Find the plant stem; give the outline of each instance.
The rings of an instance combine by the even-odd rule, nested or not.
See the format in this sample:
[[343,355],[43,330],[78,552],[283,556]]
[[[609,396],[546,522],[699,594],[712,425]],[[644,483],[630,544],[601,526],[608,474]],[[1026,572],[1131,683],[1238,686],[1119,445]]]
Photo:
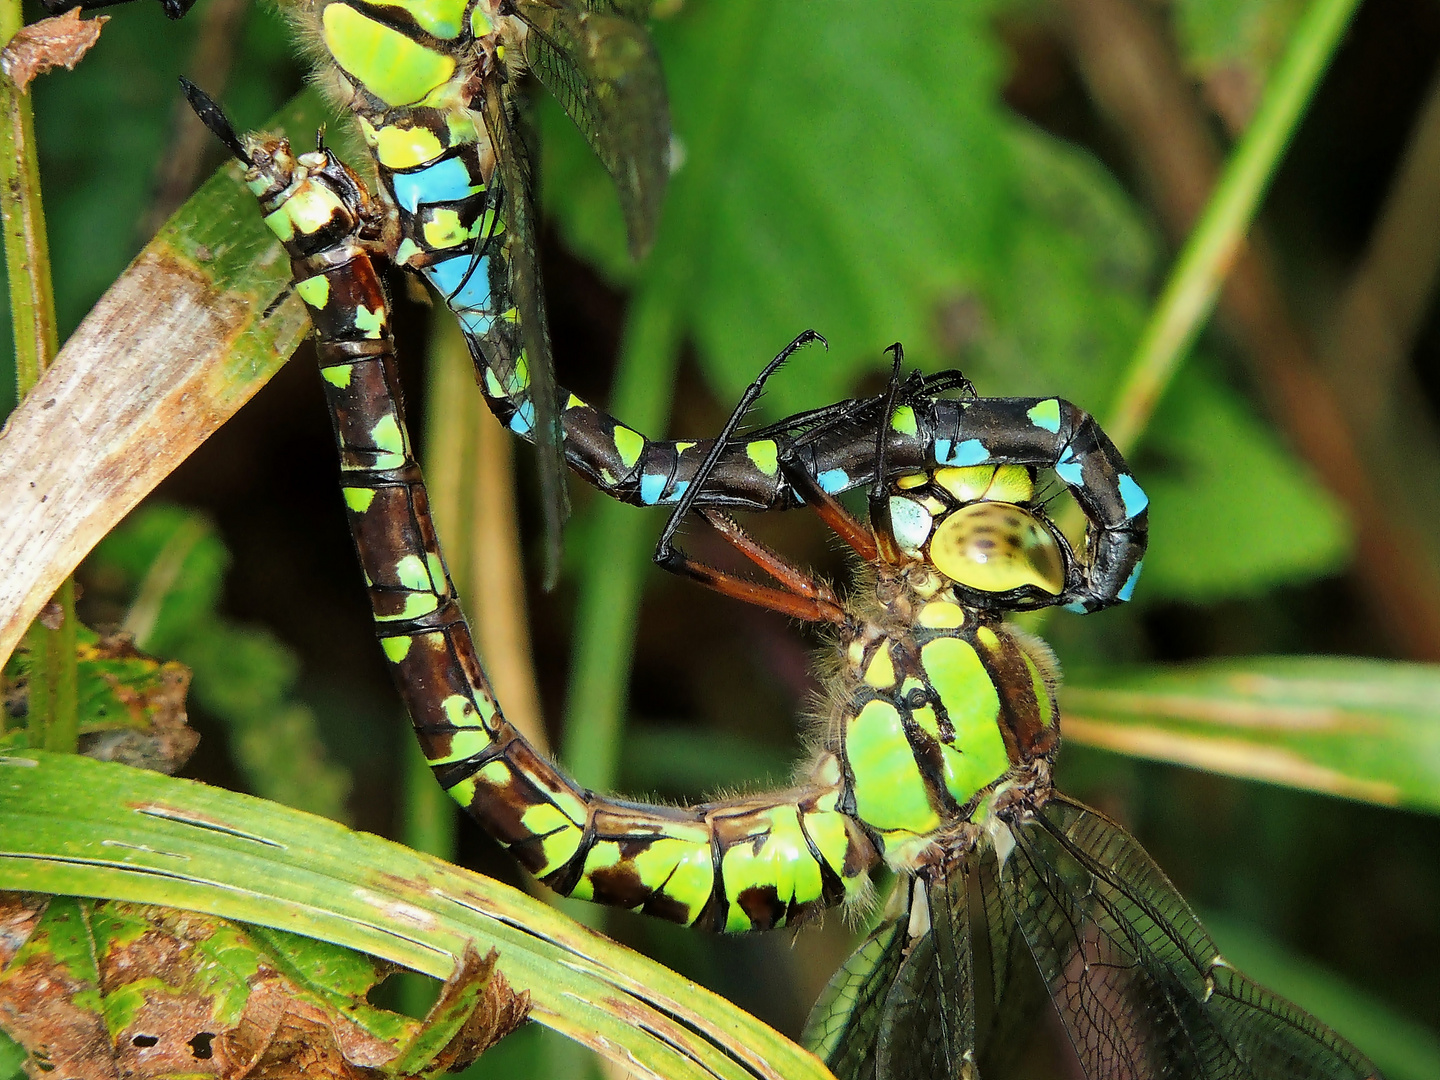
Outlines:
[[[0,204],[16,359],[17,400],[22,402],[57,354],[58,343],[46,229],[41,194],[31,101],[8,77],[0,73]],[[63,752],[75,752],[78,742],[78,683],[73,578],[66,578],[54,595],[47,619],[56,629],[35,622],[27,633],[31,659],[29,725],[33,745]],[[20,0],[0,0],[0,46],[7,45],[23,23]]]
[[[689,162],[672,183],[656,245],[632,301],[610,408],[626,424],[653,436],[664,430],[673,390],[679,348],[688,315],[686,308],[708,253],[711,214],[705,204],[713,192],[729,128],[742,97],[749,49],[767,5],[732,3],[711,14],[713,53],[708,77],[713,82],[695,97],[714,106],[689,134]],[[599,505],[594,536],[581,583],[571,684],[562,755],[582,784],[602,791],[613,787],[622,736],[622,718],[634,641],[635,624],[655,516],[607,501]]]
[[1127,370],[1105,428],[1122,453],[1133,449],[1175,373],[1213,309],[1222,284],[1254,218],[1272,176],[1360,0],[1314,0],[1296,28],[1286,53],[1269,81],[1256,114],[1227,163],[1222,176],[1178,258]]

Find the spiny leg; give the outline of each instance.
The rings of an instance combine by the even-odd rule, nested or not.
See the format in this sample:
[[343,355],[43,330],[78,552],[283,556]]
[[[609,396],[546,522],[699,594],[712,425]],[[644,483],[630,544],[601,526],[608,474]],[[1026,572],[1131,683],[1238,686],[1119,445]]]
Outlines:
[[759,397],[768,378],[801,346],[825,338],[808,329],[781,351],[748,386],[662,530],[654,554],[654,562],[663,569],[687,577],[722,594],[807,621],[843,624],[846,620],[844,609],[829,586],[789,563],[777,553],[748,534],[734,519],[714,509],[702,508],[699,513],[728,543],[781,584],[779,588],[761,584],[722,570],[689,555],[673,542],[682,519],[694,508],[708,478],[726,450],[743,416]]

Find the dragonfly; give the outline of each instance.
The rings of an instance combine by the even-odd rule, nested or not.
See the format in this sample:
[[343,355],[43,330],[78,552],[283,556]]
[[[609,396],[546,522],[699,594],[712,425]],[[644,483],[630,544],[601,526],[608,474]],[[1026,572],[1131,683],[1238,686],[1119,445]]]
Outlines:
[[[1083,489],[1082,507],[1130,516],[1112,527],[1091,519],[1095,537],[1126,536],[1133,568],[1143,554],[1147,507],[1121,456],[1097,428],[1059,453],[1043,437],[1076,412],[1057,399],[960,399],[960,416],[988,420],[967,430],[990,459],[954,465],[928,441],[923,467],[891,459],[892,442],[912,451],[919,425],[896,347],[888,390],[860,410],[873,421],[867,525],[848,511],[793,445],[775,445],[775,468],[869,570],[866,582],[845,598],[752,537],[723,508],[703,498],[747,407],[792,350],[782,352],[751,386],[677,501],[656,549],[657,563],[728,595],[829,628],[836,644],[826,730],[792,788],[680,808],[620,799],[580,787],[510,726],[483,670],[449,579],[405,426],[383,288],[365,239],[381,214],[356,176],[323,148],[296,156],[282,139],[227,136],[291,261],[299,294],[311,305],[321,369],[340,453],[343,494],[381,645],[425,755],[442,787],[531,872],[562,894],[636,910],[701,929],[740,933],[802,924],[830,906],[860,909],[872,900],[871,872],[883,863],[898,877],[896,910],[839,971],[813,1012],[806,1038],[841,1078],[976,1077],[1020,1030],[1026,984],[1046,989],[1088,1078],[1378,1078],[1376,1068],[1321,1022],[1260,987],[1228,964],[1163,872],[1119,825],[1054,790],[1051,773],[1060,742],[1056,665],[1046,645],[1004,623],[1009,611],[1060,602],[1112,549],[1097,541],[1077,556],[1046,514],[1042,470]],[[760,581],[696,560],[676,544],[678,525],[694,512],[769,579]]]

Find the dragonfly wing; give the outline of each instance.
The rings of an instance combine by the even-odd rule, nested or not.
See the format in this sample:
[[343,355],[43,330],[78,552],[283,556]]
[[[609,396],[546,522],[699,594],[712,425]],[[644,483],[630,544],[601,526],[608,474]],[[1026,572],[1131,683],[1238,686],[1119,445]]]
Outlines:
[[911,894],[911,912],[876,929],[832,978],[811,1012],[801,1042],[824,1059],[839,1080],[975,1080],[974,1041],[975,1033],[969,923],[965,916],[966,874],[962,872],[929,886],[912,878],[899,885]]
[[999,877],[1000,869],[993,851],[987,849],[974,874],[970,901],[976,989],[976,1050],[984,1078],[1016,1075],[1035,1038],[1036,1021],[1049,998],[1023,935],[1004,904]]
[[1361,1054],[1319,1021],[1230,968],[1183,898],[1139,844],[1114,822],[1079,803],[1057,796],[1030,820],[1011,827],[1016,846],[1001,866],[1000,889],[1033,954],[1090,1080],[1366,1080],[1380,1075]]
[[[569,511],[552,352],[545,309],[543,287],[536,246],[539,231],[536,227],[529,160],[524,142],[513,123],[510,108],[498,86],[490,85],[483,97],[483,117],[495,150],[507,228],[492,241],[503,245],[510,294],[519,318],[519,342],[523,347],[532,410],[532,434],[537,450],[547,545],[546,580],[549,588],[558,573],[562,526]],[[518,366],[518,354],[512,351],[512,361]],[[498,333],[511,332],[502,325]]]
[[904,919],[884,924],[872,933],[833,976],[811,1010],[802,1035],[802,1044],[822,1058],[839,1080],[875,1080],[875,1048],[886,999],[904,958],[906,940]]
[[632,252],[638,258],[650,248],[668,175],[670,128],[667,94],[659,61],[643,22],[645,4],[599,0],[520,0],[515,9],[528,27],[523,49],[528,64],[583,134],[617,185]]
[[900,970],[888,998],[877,1051],[877,1070],[881,1080],[925,1080],[944,1076],[950,1080],[976,1080],[976,1008],[972,935],[969,900],[974,864],[973,855],[928,886],[926,895],[932,932],[916,941]]

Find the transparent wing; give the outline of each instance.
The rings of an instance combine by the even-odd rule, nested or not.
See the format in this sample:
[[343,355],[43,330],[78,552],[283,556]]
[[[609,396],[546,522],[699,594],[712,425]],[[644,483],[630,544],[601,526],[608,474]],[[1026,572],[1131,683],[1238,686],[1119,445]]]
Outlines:
[[877,1043],[877,1073],[880,1080],[974,1080],[976,1075],[974,967],[968,899],[973,863],[968,860],[927,887],[931,932],[915,941],[888,995]]
[[993,851],[987,848],[972,877],[970,896],[971,936],[975,970],[976,1024],[976,1047],[982,1077],[1015,1076],[1037,1033],[1036,1023],[1050,998],[1022,934],[1005,906],[999,882],[1000,870]]
[[[833,977],[809,1016],[801,1042],[824,1059],[839,1080],[972,1080],[975,1076],[975,1019],[970,924],[967,909],[968,869],[962,869],[925,889],[920,899],[929,905],[930,930],[915,938],[910,935],[911,918],[907,916],[885,924],[869,937]],[[916,887],[913,879],[898,886],[910,890]]]
[[518,0],[515,9],[528,28],[523,50],[527,62],[583,134],[616,183],[632,252],[638,259],[651,245],[668,174],[670,129],[668,105],[662,70],[642,21],[646,4],[628,0]]
[[1380,1074],[1360,1053],[1319,1021],[1230,968],[1179,893],[1135,840],[1107,817],[1058,795],[1029,822],[1012,827],[1016,845],[1001,868],[1000,889],[1038,965],[1089,1080],[1350,1080],[1377,1078]]
[[838,1080],[872,1080],[875,1076],[875,1048],[886,998],[904,959],[906,938],[904,919],[884,924],[871,934],[832,977],[811,1011],[802,1034],[802,1044],[824,1060]]
[[[497,85],[487,86],[483,101],[483,117],[496,154],[507,228],[499,239],[504,247],[503,261],[508,268],[508,291],[517,311],[533,410],[533,436],[537,450],[547,545],[546,574],[547,587],[552,586],[558,573],[562,527],[568,512],[565,469],[552,356],[540,269],[536,249],[537,235],[528,155],[522,138],[514,127],[509,107]],[[518,367],[520,355],[512,350],[511,362]]]

